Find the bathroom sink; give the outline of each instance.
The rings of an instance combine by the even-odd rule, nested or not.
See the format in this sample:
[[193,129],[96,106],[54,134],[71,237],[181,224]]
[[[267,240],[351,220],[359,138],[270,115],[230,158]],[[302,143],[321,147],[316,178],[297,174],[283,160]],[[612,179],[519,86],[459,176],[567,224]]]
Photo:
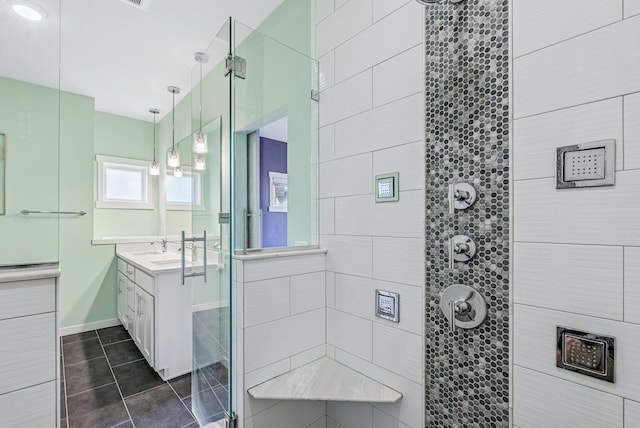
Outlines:
[[180,263],[181,260],[179,259],[162,259],[160,260],[151,260],[150,262],[157,265],[162,265],[171,264]]
[[164,253],[161,251],[156,251],[146,250],[148,251],[133,252],[132,255],[136,255],[140,256],[145,255],[159,255]]

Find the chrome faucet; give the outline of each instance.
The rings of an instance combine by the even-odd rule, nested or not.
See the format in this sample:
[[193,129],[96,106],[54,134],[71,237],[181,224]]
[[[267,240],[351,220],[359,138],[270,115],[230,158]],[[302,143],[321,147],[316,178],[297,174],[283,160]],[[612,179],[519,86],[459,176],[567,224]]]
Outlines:
[[[194,244],[187,244],[189,245],[185,245],[185,249],[190,249],[192,254],[192,262],[194,262],[198,260],[198,252],[197,248],[199,248]],[[178,251],[179,252],[183,249],[179,248]]]
[[164,239],[160,240],[154,241],[150,243],[152,245],[156,243],[160,243],[162,247],[162,252],[165,253],[167,252],[167,248],[168,240]]

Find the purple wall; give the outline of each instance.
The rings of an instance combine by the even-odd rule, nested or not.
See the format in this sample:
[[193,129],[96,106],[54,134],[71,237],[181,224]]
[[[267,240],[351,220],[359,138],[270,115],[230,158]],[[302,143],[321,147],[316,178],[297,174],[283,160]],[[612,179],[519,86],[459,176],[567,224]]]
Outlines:
[[271,212],[268,210],[269,206],[269,172],[274,172],[287,173],[287,143],[260,137],[260,207],[262,211],[262,247],[282,247],[287,246],[287,212]]

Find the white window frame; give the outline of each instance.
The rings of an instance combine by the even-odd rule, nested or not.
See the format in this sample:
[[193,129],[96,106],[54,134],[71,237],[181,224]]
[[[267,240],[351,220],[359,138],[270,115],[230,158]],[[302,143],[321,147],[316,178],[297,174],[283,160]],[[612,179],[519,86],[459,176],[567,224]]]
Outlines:
[[[204,203],[204,190],[203,173],[199,171],[195,171],[190,167],[182,166],[183,176],[190,176],[195,177],[199,183],[199,204],[171,202],[167,199],[168,192],[165,192],[166,209],[172,211],[203,211],[206,209]],[[173,176],[171,169],[167,169],[166,173],[166,177]]]
[[[149,174],[149,168],[150,162],[141,160],[100,155],[96,155],[97,169],[97,195],[96,208],[127,209],[132,209],[151,210],[155,209],[155,182]],[[141,171],[143,180],[142,186],[143,188],[144,198],[139,201],[122,200],[112,199],[106,199],[106,195],[105,168],[110,165],[114,165],[122,167],[122,169],[129,169]]]
[[288,174],[270,171],[268,172],[269,178],[269,203],[268,212],[288,212],[288,196],[286,201],[282,204],[273,203],[275,196],[274,192],[275,186],[276,181],[287,184],[288,188]]

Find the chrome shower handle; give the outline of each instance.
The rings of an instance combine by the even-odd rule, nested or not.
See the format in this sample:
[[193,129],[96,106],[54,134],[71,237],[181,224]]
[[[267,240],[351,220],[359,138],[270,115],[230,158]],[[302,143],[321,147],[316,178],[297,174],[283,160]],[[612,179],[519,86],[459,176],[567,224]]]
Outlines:
[[448,196],[449,194],[449,213],[454,214],[456,210],[463,210],[469,208],[475,203],[477,195],[475,188],[471,185],[467,183],[451,183],[449,186]]

